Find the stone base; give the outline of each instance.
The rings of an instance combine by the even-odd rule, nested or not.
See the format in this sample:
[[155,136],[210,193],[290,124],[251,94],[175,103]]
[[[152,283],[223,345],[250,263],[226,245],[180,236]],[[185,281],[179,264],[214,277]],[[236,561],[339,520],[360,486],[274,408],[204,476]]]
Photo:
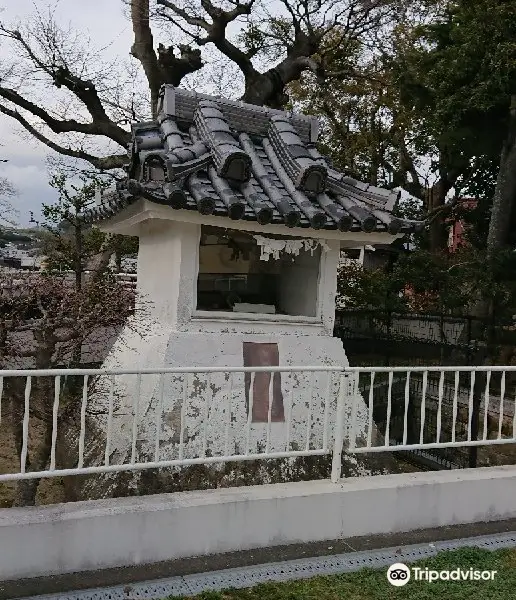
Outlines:
[[[115,382],[114,405],[111,424],[110,464],[130,462],[133,451],[136,462],[178,459],[181,440],[184,458],[209,456],[286,451],[289,438],[288,450],[304,450],[308,441],[310,449],[332,448],[335,414],[340,378],[339,372],[320,372],[314,375],[306,372],[284,373],[273,384],[273,405],[271,409],[271,425],[267,425],[270,386],[268,373],[265,381],[255,380],[250,434],[246,429],[250,404],[249,384],[243,373],[220,373],[142,375],[139,393],[137,375],[117,376]],[[102,367],[128,369],[198,367],[240,367],[244,365],[244,344],[266,344],[259,347],[250,366],[259,366],[261,349],[278,358],[279,366],[349,366],[341,339],[326,336],[266,335],[239,333],[205,333],[179,332],[156,325],[147,327],[143,338],[129,326],[116,342]],[[133,474],[89,478],[87,498],[140,493],[158,492],[299,480],[329,477],[331,466],[331,456],[192,466]],[[99,382],[89,401],[89,412],[94,413],[88,424],[88,431],[98,432],[87,436],[97,442],[87,456],[87,464],[103,464],[109,407],[108,382]],[[350,456],[343,454],[343,476],[393,472],[394,460]],[[358,394],[355,433],[359,438],[366,432],[367,410],[362,398]],[[350,426],[354,390],[350,376],[347,385],[344,430],[345,439]],[[136,445],[132,444],[134,414],[137,414]],[[311,414],[310,427],[307,431],[307,416]]]
[[103,365],[104,368],[125,368],[198,367],[236,367],[243,366],[243,342],[277,344],[279,352],[279,365],[284,366],[333,366],[340,367],[349,365],[342,342],[339,338],[321,335],[319,327],[314,328],[314,335],[295,335],[295,326],[289,325],[289,333],[270,334],[241,332],[232,324],[231,330],[221,327],[216,332],[179,331],[156,322],[147,322],[127,325],[112,347]]
[[[184,440],[184,457],[198,456],[206,450],[213,455],[255,453],[269,440],[268,449],[272,452],[284,451],[288,427],[292,451],[305,448],[307,440],[307,418],[310,413],[310,448],[322,448],[325,424],[334,424],[340,372],[318,372],[295,372],[276,374],[270,386],[270,374],[256,374],[251,394],[250,375],[221,373],[170,374],[143,375],[139,386],[137,375],[123,375],[116,378],[111,447],[116,462],[127,458],[127,451],[130,447],[134,412],[138,413],[138,452],[140,459],[156,453],[155,439],[159,438],[159,460],[175,459],[180,439]],[[149,330],[143,340],[128,329],[115,344],[103,367],[128,369],[208,367],[235,368],[246,366],[331,366],[340,367],[349,365],[340,339],[318,335],[271,335],[239,333],[206,333],[180,332],[159,327],[158,331]],[[96,412],[108,412],[108,395],[105,389],[93,397]],[[361,434],[367,420],[363,403],[359,398],[360,408],[357,414],[357,435]],[[345,425],[349,425],[353,390],[350,376],[347,397],[349,408]],[[251,437],[247,440],[246,431],[250,403],[252,403]],[[269,410],[269,394],[273,391],[273,406]],[[272,424],[268,428],[269,411]],[[184,431],[181,439],[181,421]]]

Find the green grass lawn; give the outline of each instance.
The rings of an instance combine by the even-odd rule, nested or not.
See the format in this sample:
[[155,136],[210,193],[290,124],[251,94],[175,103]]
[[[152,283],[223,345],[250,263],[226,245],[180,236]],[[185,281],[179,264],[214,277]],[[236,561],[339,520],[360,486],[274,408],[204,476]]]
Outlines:
[[432,583],[412,580],[403,587],[392,587],[386,579],[387,569],[376,570],[366,569],[352,573],[279,583],[260,584],[252,588],[219,592],[206,592],[196,597],[200,600],[368,600],[487,600],[516,600],[516,549],[491,552],[475,548],[468,548],[459,550],[440,553],[434,557],[410,565],[437,571],[460,569],[490,570],[498,572],[492,581],[437,581]]

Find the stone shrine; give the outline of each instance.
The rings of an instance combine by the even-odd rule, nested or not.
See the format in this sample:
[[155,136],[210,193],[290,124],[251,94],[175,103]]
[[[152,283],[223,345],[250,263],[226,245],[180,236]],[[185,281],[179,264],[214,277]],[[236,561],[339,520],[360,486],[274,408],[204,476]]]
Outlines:
[[[172,367],[201,367],[349,365],[342,342],[333,336],[338,266],[341,248],[388,243],[421,227],[421,223],[401,220],[392,214],[399,194],[358,181],[334,170],[328,160],[317,152],[318,119],[199,94],[165,85],[161,90],[156,121],[133,124],[127,179],[103,196],[100,203],[85,214],[85,219],[108,233],[139,236],[137,279],[138,300],[134,320],[115,343],[103,367],[130,369]],[[135,374],[120,378],[113,418],[113,462],[127,460],[131,452],[132,415],[137,401],[139,458],[150,455],[164,461],[176,457],[180,418],[185,418],[190,436],[185,452],[198,456],[203,443],[214,455],[228,449],[221,433],[230,410],[232,422],[245,421],[249,382],[242,374],[233,376],[228,406],[228,377],[216,373],[202,381],[191,376],[187,386],[180,377],[145,376],[138,384]],[[320,439],[328,390],[334,402],[336,382],[324,377],[282,374],[274,380],[271,416],[273,423],[271,450],[279,446],[287,412],[290,418],[294,445],[304,438],[306,425],[298,435],[296,425],[306,418],[304,403],[294,410],[288,399],[294,387],[314,391],[309,401],[315,411],[312,436]],[[255,377],[252,444],[257,448],[264,439],[269,405],[269,374]],[[242,435],[235,429],[231,437],[231,454],[242,450]],[[186,393],[195,409],[181,416],[181,399]],[[208,438],[200,442],[201,418],[209,418]],[[133,331],[135,323],[146,333],[143,337]],[[365,406],[362,401],[359,419],[365,419]]]

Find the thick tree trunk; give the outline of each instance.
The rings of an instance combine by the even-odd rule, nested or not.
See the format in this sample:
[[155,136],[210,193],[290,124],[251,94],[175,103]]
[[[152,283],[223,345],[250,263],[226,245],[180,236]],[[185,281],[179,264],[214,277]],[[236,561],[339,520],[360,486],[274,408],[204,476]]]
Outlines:
[[[446,201],[446,196],[452,187],[452,183],[445,177],[441,177],[429,190],[426,205],[426,212],[431,212],[445,205]],[[429,229],[429,248],[431,253],[438,253],[447,249],[447,233],[443,217],[438,217],[431,222]]]
[[149,21],[149,0],[131,0],[131,19],[133,27],[134,39],[133,45],[131,49],[131,54],[140,61],[145,73],[149,88],[152,114],[155,119],[157,106],[159,90],[161,83],[158,62],[154,47],[154,42]]
[[495,253],[504,247],[508,242],[510,230],[512,208],[516,198],[516,94],[511,99],[509,131],[502,150],[499,169],[493,202],[487,242],[488,259],[493,257]]
[[83,240],[82,225],[77,222],[74,227],[75,245],[74,269],[75,275],[75,287],[77,292],[80,292],[82,288],[83,280],[84,267],[83,262]]
[[[512,212],[516,199],[516,94],[511,99],[509,127],[506,139],[501,154],[500,165],[493,202],[487,242],[487,265],[495,258],[497,253],[508,245]],[[485,343],[476,356],[475,364],[489,366],[492,362],[492,352],[494,348],[494,329],[491,325],[494,317],[494,311],[492,299],[485,296],[480,297],[473,309],[473,314],[480,319],[478,337]],[[480,422],[480,409],[482,397],[486,382],[486,373],[478,373],[475,380],[472,422],[472,440],[478,439]],[[478,448],[471,448],[469,466],[474,468],[477,464]]]
[[284,84],[279,73],[274,71],[263,74],[256,73],[252,76],[246,78],[245,85],[245,92],[241,99],[242,101],[259,106],[267,106],[274,108],[281,109],[288,101],[288,97],[284,92]]
[[159,43],[156,51],[154,47],[154,41],[150,25],[150,5],[149,0],[131,0],[130,3],[134,40],[131,50],[131,54],[140,61],[146,76],[150,93],[152,116],[154,120],[157,115],[157,106],[160,87],[164,84],[171,84],[177,87],[185,75],[195,72],[203,66],[200,50],[186,45],[178,45],[180,56],[176,56],[174,46],[166,47]]
[[310,57],[318,51],[318,43],[314,36],[309,36],[301,32],[297,33],[296,40],[287,56],[277,65],[264,73],[260,73],[251,67],[245,70],[245,92],[241,99],[242,101],[260,106],[267,106],[278,109],[283,109],[289,98],[285,91],[286,86],[290,83],[299,79],[304,71],[308,69],[320,75],[316,62]]

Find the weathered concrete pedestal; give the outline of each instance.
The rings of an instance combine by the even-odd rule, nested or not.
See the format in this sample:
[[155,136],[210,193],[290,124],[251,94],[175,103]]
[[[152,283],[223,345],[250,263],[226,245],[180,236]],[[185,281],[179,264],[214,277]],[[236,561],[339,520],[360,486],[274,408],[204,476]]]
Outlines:
[[[196,311],[195,285],[199,262],[200,226],[186,223],[151,221],[141,225],[138,270],[139,311],[115,343],[102,367],[128,370],[195,367],[239,368],[245,365],[247,346],[272,349],[274,354],[264,357],[278,366],[347,366],[347,360],[341,340],[329,335],[332,330],[339,244],[331,240],[325,242],[320,261],[321,269],[315,291],[318,302],[315,317]],[[215,373],[198,373],[189,375],[126,375],[116,377],[111,448],[114,462],[127,461],[131,458],[134,414],[137,421],[137,460],[172,460],[178,456],[182,410],[184,423],[184,458],[199,456],[204,442],[212,455],[254,453],[266,442],[267,424],[253,419],[248,449],[244,448],[246,442],[247,402],[244,374]],[[279,374],[278,415],[272,414],[268,448],[272,452],[285,451],[286,427],[290,428],[291,449],[305,447],[308,409],[312,412],[311,447],[322,447],[324,420],[333,423],[339,379],[338,372]],[[96,412],[109,413],[109,395],[104,392],[93,396]],[[255,397],[254,411],[259,413],[260,408]],[[159,436],[159,450],[156,456],[156,437]]]

